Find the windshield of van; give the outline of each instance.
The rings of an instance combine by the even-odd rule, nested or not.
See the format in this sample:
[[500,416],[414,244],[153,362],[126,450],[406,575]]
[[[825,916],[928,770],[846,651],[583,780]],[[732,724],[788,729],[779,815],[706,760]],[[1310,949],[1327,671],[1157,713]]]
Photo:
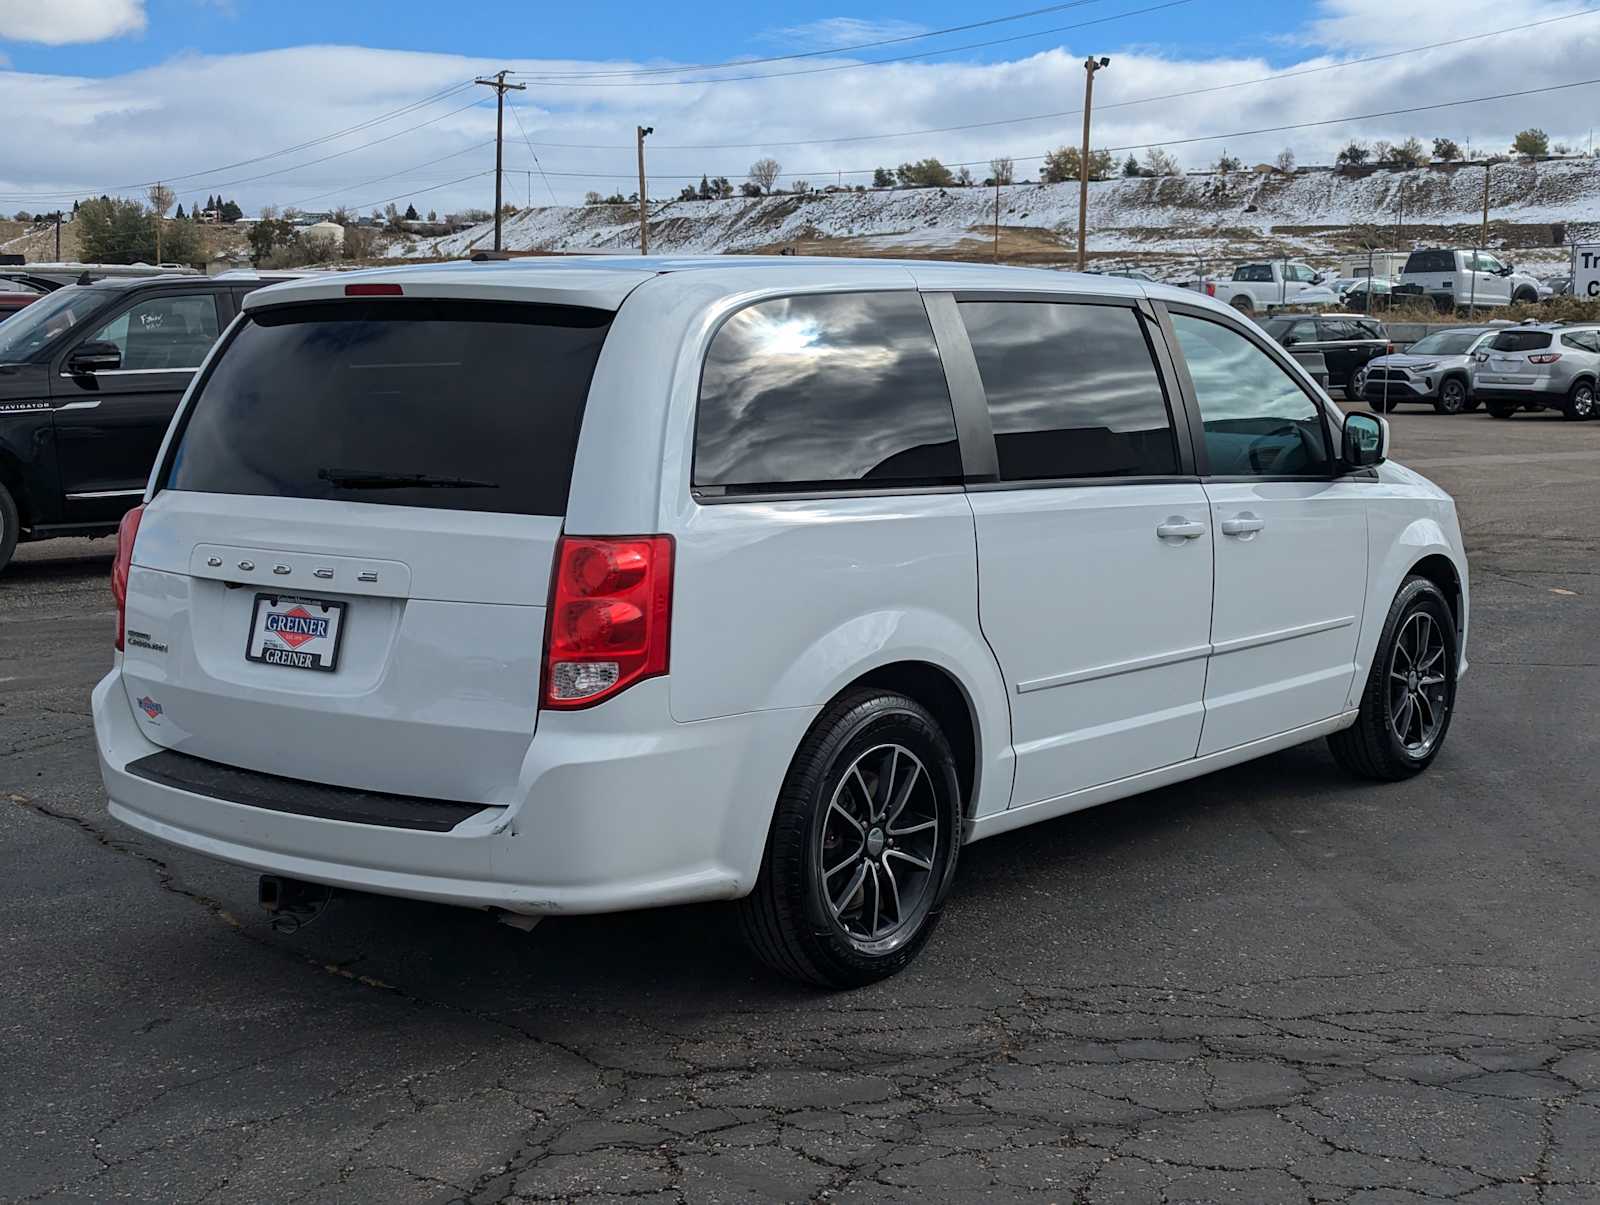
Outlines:
[[1412,252],[1406,262],[1404,269],[1405,274],[1432,272],[1456,272],[1456,253],[1452,250],[1421,250]]
[[1464,355],[1469,351],[1472,345],[1485,332],[1476,329],[1435,332],[1412,344],[1407,350],[1408,354],[1427,355]]
[[14,364],[28,361],[32,356],[58,337],[79,325],[103,306],[106,299],[106,291],[69,286],[49,295],[19,311],[0,326],[0,363]]
[[297,304],[254,311],[215,359],[184,421],[165,485],[178,490],[553,516],[565,514],[579,427],[591,378],[613,315],[593,309],[483,301],[388,298]]

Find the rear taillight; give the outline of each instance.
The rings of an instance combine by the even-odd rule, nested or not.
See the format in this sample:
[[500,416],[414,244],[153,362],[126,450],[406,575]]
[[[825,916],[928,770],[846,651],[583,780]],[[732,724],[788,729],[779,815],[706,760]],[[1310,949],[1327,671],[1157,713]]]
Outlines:
[[1216,297],[1216,285],[1211,282],[1206,282],[1204,286],[1205,291],[1205,295],[1212,297]]
[[1546,364],[1553,363],[1561,359],[1561,353],[1541,353],[1528,356],[1528,362],[1535,364]]
[[112,570],[111,588],[116,605],[117,617],[115,648],[120,651],[124,649],[126,600],[132,554],[144,507],[141,503],[125,513],[118,527],[116,548]]
[[667,673],[668,664],[674,541],[668,536],[609,538],[563,536],[558,545],[547,626],[542,697],[546,708],[569,709],[591,706],[644,679]]

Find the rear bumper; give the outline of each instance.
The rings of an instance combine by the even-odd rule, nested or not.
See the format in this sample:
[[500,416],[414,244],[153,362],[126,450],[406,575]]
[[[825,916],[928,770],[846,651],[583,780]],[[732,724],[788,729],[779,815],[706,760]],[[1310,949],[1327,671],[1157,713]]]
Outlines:
[[1545,384],[1524,386],[1503,384],[1479,384],[1475,382],[1472,387],[1472,397],[1483,402],[1515,402],[1519,404],[1546,406],[1560,409],[1566,402],[1566,391]]
[[666,678],[642,683],[601,707],[584,712],[543,714],[522,770],[522,794],[503,807],[486,807],[442,833],[292,814],[198,794],[127,772],[129,763],[162,751],[137,728],[117,666],[94,688],[93,707],[99,763],[112,817],[157,840],[255,870],[358,890],[531,915],[592,913],[737,897],[753,887],[780,783],[815,708],[775,710],[681,724],[668,719]]

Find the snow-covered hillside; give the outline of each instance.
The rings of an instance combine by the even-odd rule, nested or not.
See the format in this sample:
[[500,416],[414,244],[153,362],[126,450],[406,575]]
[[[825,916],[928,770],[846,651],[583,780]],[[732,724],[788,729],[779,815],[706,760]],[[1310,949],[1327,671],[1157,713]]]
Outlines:
[[[1281,251],[1330,252],[1375,227],[1406,246],[1422,227],[1469,227],[1481,221],[1485,170],[1481,165],[1347,174],[1316,170],[1289,175],[1252,173],[1100,181],[1090,184],[1090,251],[1104,256],[1195,260]],[[651,203],[651,249],[666,254],[743,252],[810,243],[865,254],[983,252],[993,237],[995,190],[967,188],[821,193],[712,201],[664,201]],[[1567,223],[1570,237],[1600,234],[1600,160],[1495,164],[1490,175],[1490,218],[1513,245],[1534,246],[1552,239],[1513,235],[1510,228]],[[530,208],[505,219],[503,242],[509,250],[626,252],[638,246],[637,212],[632,206]],[[1000,190],[1003,250],[1048,256],[1076,238],[1078,185],[1018,184]],[[491,224],[443,238],[395,245],[393,255],[459,257],[492,244]]]

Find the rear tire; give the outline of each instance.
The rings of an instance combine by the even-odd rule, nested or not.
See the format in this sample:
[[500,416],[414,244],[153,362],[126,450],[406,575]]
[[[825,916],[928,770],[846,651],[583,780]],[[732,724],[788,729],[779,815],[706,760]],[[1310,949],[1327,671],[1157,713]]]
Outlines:
[[12,558],[20,536],[19,512],[14,499],[4,485],[0,485],[0,571],[4,570]]
[[1490,401],[1486,403],[1486,411],[1492,418],[1501,419],[1509,419],[1518,411],[1517,403],[1503,403]]
[[1434,408],[1437,413],[1445,415],[1454,415],[1466,412],[1469,408],[1468,392],[1465,383],[1458,378],[1451,377],[1440,383],[1439,398],[1434,403]]
[[1585,380],[1575,383],[1568,395],[1567,403],[1562,412],[1564,418],[1573,421],[1588,421],[1596,416],[1596,397],[1594,384]]
[[1237,296],[1229,302],[1230,306],[1246,316],[1253,316],[1255,306],[1250,298],[1242,296]]
[[935,719],[920,703],[894,692],[865,688],[848,693],[825,709],[800,744],[780,793],[754,892],[738,903],[739,925],[750,948],[766,965],[791,978],[829,988],[857,987],[894,975],[914,959],[935,928],[956,867],[960,836],[960,793],[953,754]]
[[1398,781],[1418,774],[1433,761],[1445,741],[1453,714],[1459,645],[1453,616],[1443,592],[1430,580],[1416,575],[1405,579],[1390,608],[1362,695],[1356,724],[1327,738],[1336,761],[1353,774],[1381,781]]

